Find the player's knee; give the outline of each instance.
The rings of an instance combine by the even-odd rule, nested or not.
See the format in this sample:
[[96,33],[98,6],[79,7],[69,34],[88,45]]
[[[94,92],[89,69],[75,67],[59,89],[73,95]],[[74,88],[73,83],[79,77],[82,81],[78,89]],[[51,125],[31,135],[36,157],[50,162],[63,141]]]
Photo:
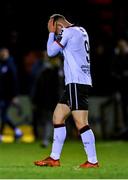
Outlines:
[[53,118],[53,124],[63,124],[64,123],[64,119],[62,115],[58,113],[55,113],[54,111]]
[[76,126],[78,130],[79,130],[85,126],[89,125],[88,124],[87,122],[79,121],[75,121]]

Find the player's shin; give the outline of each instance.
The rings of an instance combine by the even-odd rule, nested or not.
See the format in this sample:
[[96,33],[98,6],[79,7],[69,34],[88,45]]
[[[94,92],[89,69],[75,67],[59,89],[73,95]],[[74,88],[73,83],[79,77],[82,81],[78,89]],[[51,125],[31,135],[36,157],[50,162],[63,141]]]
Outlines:
[[88,162],[92,163],[96,163],[98,162],[97,159],[96,151],[95,142],[95,138],[93,132],[89,127],[90,126],[87,126],[83,127],[80,131],[81,138],[84,146],[85,151],[87,155]]
[[65,124],[61,124],[57,125],[54,125],[54,134],[53,138],[52,151],[50,157],[54,159],[55,160],[60,159],[60,157],[63,146],[66,136],[66,129]]

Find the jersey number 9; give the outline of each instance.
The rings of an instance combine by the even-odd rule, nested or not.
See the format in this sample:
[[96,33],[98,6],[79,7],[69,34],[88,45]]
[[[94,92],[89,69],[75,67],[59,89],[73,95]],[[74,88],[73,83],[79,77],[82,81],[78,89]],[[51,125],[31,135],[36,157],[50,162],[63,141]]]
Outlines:
[[89,64],[90,62],[90,49],[89,51],[90,47],[89,49],[89,44],[87,40],[85,40],[85,45],[86,55],[86,59]]

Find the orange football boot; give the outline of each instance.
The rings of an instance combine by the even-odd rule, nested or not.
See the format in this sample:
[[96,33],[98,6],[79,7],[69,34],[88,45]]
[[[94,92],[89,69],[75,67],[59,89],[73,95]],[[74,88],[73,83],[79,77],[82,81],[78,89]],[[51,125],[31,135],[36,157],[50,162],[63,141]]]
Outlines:
[[43,160],[36,161],[33,163],[37,166],[48,166],[53,167],[60,166],[60,162],[58,158],[58,160],[55,160],[50,157],[47,158]]
[[79,166],[81,167],[79,168],[95,168],[99,167],[99,166],[98,162],[93,164],[94,163],[91,163],[87,161]]

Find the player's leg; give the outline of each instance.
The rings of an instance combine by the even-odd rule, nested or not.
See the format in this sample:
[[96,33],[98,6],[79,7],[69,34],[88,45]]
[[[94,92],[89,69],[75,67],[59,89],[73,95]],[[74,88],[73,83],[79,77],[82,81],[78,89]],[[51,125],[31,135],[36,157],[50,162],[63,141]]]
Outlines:
[[86,153],[88,162],[93,163],[91,164],[96,164],[97,167],[97,158],[95,144],[95,138],[93,132],[89,126],[88,121],[88,111],[80,110],[75,110],[77,111],[72,111],[72,113],[76,126],[79,131],[84,147],[84,149]]
[[84,167],[88,167],[96,166],[96,167],[98,166],[97,161],[98,163],[97,158],[95,144],[95,138],[92,130],[90,129],[88,121],[88,93],[89,87],[85,85],[73,84],[72,87],[72,107],[72,112],[73,118],[75,122],[76,126],[79,131],[84,147],[84,149],[86,153],[89,164],[90,162],[89,166],[88,163],[84,163]]
[[72,112],[73,118],[75,122],[76,126],[78,130],[82,129],[84,126],[88,126],[88,110],[73,110]]
[[57,105],[54,112],[53,117],[54,133],[53,138],[52,151],[50,157],[51,157],[56,160],[57,159],[59,159],[66,136],[66,132],[65,121],[69,115],[71,111],[70,111],[69,107],[65,104],[57,104]]
[[61,153],[66,136],[66,132],[65,121],[70,114],[70,112],[71,112],[69,107],[65,104],[58,103],[54,111],[53,116],[53,123],[54,127],[53,140],[52,148],[51,152],[50,157],[49,157],[45,159],[40,161],[36,161],[35,164],[35,165],[40,166],[60,166],[60,162],[59,161]]

